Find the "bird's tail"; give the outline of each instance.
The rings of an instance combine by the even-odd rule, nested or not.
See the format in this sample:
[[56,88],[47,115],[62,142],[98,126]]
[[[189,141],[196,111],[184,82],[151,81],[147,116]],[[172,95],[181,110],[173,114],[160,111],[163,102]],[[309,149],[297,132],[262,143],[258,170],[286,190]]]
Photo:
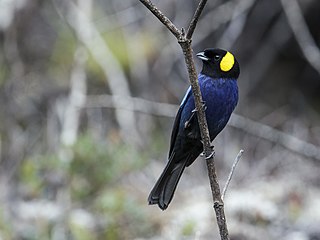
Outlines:
[[170,157],[168,162],[165,168],[152,190],[148,198],[149,204],[158,204],[159,207],[163,210],[165,210],[168,206],[172,199],[176,188],[180,178],[186,166],[186,161],[178,161],[177,163],[175,158],[174,160],[174,153]]

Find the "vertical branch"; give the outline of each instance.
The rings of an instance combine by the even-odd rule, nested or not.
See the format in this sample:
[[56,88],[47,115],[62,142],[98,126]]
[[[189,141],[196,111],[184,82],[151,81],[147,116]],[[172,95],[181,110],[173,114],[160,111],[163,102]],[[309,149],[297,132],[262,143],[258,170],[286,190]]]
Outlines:
[[184,41],[178,41],[183,51],[187,67],[192,90],[195,102],[195,106],[197,110],[197,114],[200,130],[201,137],[203,144],[204,153],[206,161],[212,196],[214,204],[214,209],[216,213],[216,218],[220,233],[221,239],[225,240],[229,239],[229,237],[224,209],[224,204],[221,198],[221,194],[220,187],[218,181],[214,160],[214,151],[210,143],[210,139],[209,132],[204,109],[202,97],[200,89],[198,82],[195,66],[192,55],[191,40]]
[[183,30],[181,31],[149,0],[138,0],[143,4],[170,30],[177,39],[182,49],[187,67],[189,78],[195,103],[202,141],[203,143],[204,155],[205,155],[210,183],[216,216],[221,238],[223,240],[229,240],[229,237],[224,210],[224,205],[221,196],[220,188],[216,174],[216,170],[214,160],[214,151],[211,146],[209,132],[204,109],[202,97],[198,81],[197,74],[192,54],[191,39],[197,24],[199,18],[203,10],[207,0],[201,0],[190,23],[186,35]]
[[204,147],[204,151],[206,158],[212,155],[212,150],[210,146],[210,140],[208,127],[205,115],[205,113],[203,110],[203,102],[200,89],[197,78],[197,72],[196,74],[195,64],[192,57],[191,41],[182,41],[184,42],[180,42],[180,44],[184,54],[190,81],[192,90],[194,96],[195,102],[195,106],[197,110],[197,115],[199,119],[200,132]]

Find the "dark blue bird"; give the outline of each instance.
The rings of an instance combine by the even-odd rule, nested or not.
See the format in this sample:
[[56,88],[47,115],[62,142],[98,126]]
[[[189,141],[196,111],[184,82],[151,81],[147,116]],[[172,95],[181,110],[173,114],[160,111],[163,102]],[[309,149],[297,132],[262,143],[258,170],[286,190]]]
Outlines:
[[[207,49],[201,52],[196,55],[202,60],[203,64],[202,70],[198,77],[200,88],[205,106],[205,110],[211,141],[219,134],[226,125],[238,101],[238,92],[237,79],[240,73],[239,63],[230,52],[220,49]],[[169,155],[169,160],[166,166],[151,192],[148,198],[149,204],[157,204],[163,211],[167,208],[172,199],[179,180],[185,168],[192,164],[196,158],[200,155],[203,150],[193,95],[191,91],[191,87],[189,87],[177,113],[172,131]]]

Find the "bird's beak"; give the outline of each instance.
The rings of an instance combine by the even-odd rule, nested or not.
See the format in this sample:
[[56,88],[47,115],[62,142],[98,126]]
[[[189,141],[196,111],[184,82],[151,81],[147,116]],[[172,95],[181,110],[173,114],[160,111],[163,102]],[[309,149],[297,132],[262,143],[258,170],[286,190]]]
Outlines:
[[200,52],[195,55],[202,60],[207,61],[210,59],[206,56],[205,56],[204,52]]

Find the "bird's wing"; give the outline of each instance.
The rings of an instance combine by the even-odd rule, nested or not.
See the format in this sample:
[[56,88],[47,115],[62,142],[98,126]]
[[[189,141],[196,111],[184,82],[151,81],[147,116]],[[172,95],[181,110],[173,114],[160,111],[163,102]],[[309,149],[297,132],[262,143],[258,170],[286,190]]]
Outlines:
[[179,129],[180,122],[181,116],[182,111],[187,101],[190,97],[192,93],[191,88],[191,86],[190,86],[187,91],[180,105],[179,109],[175,118],[175,119],[171,136],[170,146],[169,155],[170,157],[174,146]]

